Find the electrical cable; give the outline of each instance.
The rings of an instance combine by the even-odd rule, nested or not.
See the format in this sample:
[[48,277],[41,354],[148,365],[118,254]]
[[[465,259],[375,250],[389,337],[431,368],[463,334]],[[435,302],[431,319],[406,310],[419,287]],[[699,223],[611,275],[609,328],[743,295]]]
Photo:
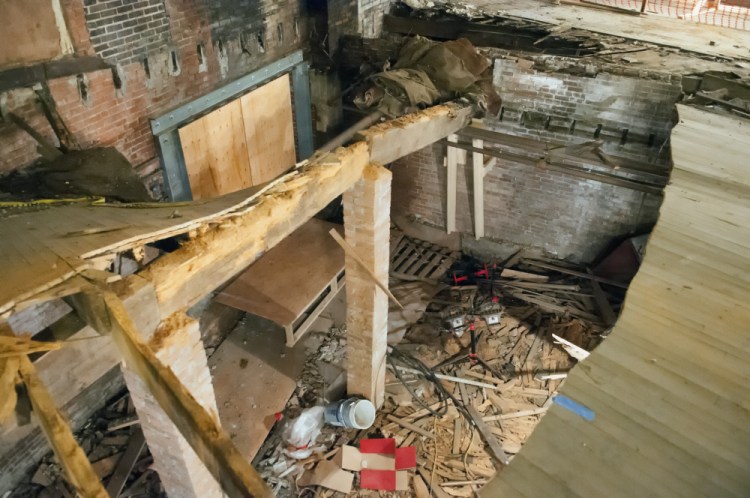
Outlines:
[[[405,387],[419,405],[426,410],[433,416],[439,417],[447,413],[448,407],[448,400],[452,401],[454,405],[464,417],[473,425],[473,420],[463,404],[463,402],[459,400],[445,388],[441,381],[435,375],[435,371],[416,358],[395,348],[391,348],[387,355],[389,361],[397,378]],[[436,393],[442,405],[438,410],[434,410],[420,397],[415,392],[404,380],[399,372],[396,361],[407,367],[419,371],[424,378],[434,384]]]

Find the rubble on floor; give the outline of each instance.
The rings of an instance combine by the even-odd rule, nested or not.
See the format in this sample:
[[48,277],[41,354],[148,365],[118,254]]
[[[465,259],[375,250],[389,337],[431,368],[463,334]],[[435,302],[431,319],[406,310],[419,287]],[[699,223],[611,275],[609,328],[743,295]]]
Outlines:
[[[581,358],[604,338],[623,298],[623,284],[590,274],[587,269],[558,261],[522,258],[520,253],[504,262],[484,263],[459,257],[422,242],[408,239],[397,233],[392,239],[392,266],[403,280],[391,279],[390,287],[399,299],[410,300],[410,313],[390,313],[389,345],[386,379],[386,401],[369,430],[359,430],[323,425],[306,458],[295,460],[281,438],[284,426],[306,408],[331,402],[344,395],[340,376],[335,396],[330,393],[331,364],[342,374],[345,363],[345,331],[333,328],[315,355],[310,355],[296,392],[253,463],[278,496],[331,496],[342,491],[351,496],[382,496],[382,489],[392,490],[397,496],[471,496],[518,453],[551,404],[567,374],[577,361],[568,349]],[[377,483],[379,490],[363,489],[372,486],[370,473],[363,477],[356,466],[346,462],[353,452],[363,451],[363,441],[380,440],[382,445],[389,445],[391,437],[396,449],[413,449],[416,457],[414,469],[405,471],[409,486],[389,474]],[[454,265],[440,279],[419,277],[447,260]],[[557,401],[585,417],[594,416],[561,395]],[[425,251],[403,257],[405,246],[422,247]],[[411,260],[407,266],[399,258]]]
[[[157,472],[153,467],[153,459],[147,446],[129,393],[125,392],[120,394],[98,413],[94,415],[76,436],[78,442],[92,464],[92,468],[102,481],[109,495],[114,498],[165,498],[166,496]],[[3,498],[72,498],[76,495],[67,482],[55,455],[51,452],[39,465],[26,482],[22,483]]]

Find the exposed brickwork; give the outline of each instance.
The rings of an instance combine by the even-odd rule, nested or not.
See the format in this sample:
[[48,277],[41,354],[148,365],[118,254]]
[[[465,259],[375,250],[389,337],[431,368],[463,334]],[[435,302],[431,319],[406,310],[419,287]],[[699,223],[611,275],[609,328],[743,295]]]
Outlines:
[[338,51],[339,41],[343,35],[353,35],[358,34],[359,27],[358,16],[358,0],[328,0],[328,48],[331,53],[335,53]]
[[391,0],[359,0],[360,16],[359,14],[360,32],[365,38],[377,38],[382,32],[383,22],[383,18],[389,9],[391,4]]
[[359,35],[365,38],[377,38],[382,34],[383,18],[390,8],[391,0],[328,0],[328,46],[331,52],[336,52],[339,47],[339,41],[343,35]]
[[[557,72],[543,72],[527,68],[510,59],[496,59],[493,80],[503,100],[502,118],[492,122],[491,127],[516,135],[558,140],[566,142],[599,139],[605,142],[604,149],[619,155],[641,160],[645,157],[662,163],[669,160],[668,148],[664,147],[676,117],[674,104],[681,94],[680,80],[665,73],[661,79],[646,79],[599,72],[592,66],[590,70],[597,77],[589,77]],[[625,129],[627,134],[623,145]]]
[[[160,196],[162,179],[149,120],[177,106],[190,101],[233,79],[269,63],[301,47],[305,39],[304,24],[296,23],[302,11],[301,0],[264,0],[259,3],[263,25],[269,27],[263,50],[243,48],[243,39],[231,31],[223,31],[225,39],[212,36],[212,27],[221,26],[219,10],[208,11],[209,0],[167,0],[160,18],[169,23],[171,43],[144,57],[115,56],[113,62],[119,63],[118,72],[121,85],[118,89],[111,70],[101,70],[83,75],[56,79],[49,82],[50,89],[61,116],[82,147],[98,146],[114,146],[130,160],[152,189],[156,198]],[[27,166],[38,157],[33,141],[14,126],[0,124],[0,171]],[[35,95],[29,90],[1,93],[0,102],[7,102],[7,109],[19,113],[46,135],[52,136]],[[91,48],[83,37],[85,28],[82,24],[86,10],[105,3],[77,0],[65,0],[65,18],[73,26],[72,33],[77,53],[84,54]],[[237,26],[244,21],[236,21],[236,11],[226,11],[231,20],[225,26]],[[175,71],[172,51],[178,66]],[[134,5],[139,2],[125,2]]]
[[[667,76],[660,79],[646,79],[599,73],[595,78],[564,73],[541,72],[521,66],[513,60],[496,60],[494,81],[504,101],[501,119],[485,118],[487,127],[512,135],[531,137],[544,141],[579,143],[597,137],[605,142],[603,149],[617,155],[662,165],[669,160],[669,149],[666,144],[674,119],[674,104],[680,94],[680,83]],[[485,177],[485,238],[516,246],[534,248],[560,257],[586,261],[591,260],[615,237],[649,227],[657,218],[660,197],[514,162],[509,159],[499,159],[498,166]],[[394,213],[415,216],[430,225],[445,227],[446,171],[444,165],[445,145],[436,144],[406,158],[394,166]],[[472,175],[470,166],[459,168],[457,183],[457,230],[470,236],[473,232]],[[625,143],[622,139],[624,129],[628,130]]]
[[[517,163],[502,159],[485,177],[485,234],[487,238],[519,247],[538,249],[558,257],[584,261],[592,260],[614,237],[647,227],[655,221],[661,201],[660,197],[594,181],[576,178],[565,174]],[[437,143],[399,161],[393,166],[393,214],[412,216],[429,225],[445,228],[446,169],[443,163],[446,145]],[[473,237],[473,207],[471,166],[459,168],[457,178],[457,196],[456,225],[458,231]]]
[[163,0],[84,0],[86,23],[93,48],[102,58],[124,64],[139,60],[160,49],[170,42],[170,26]]

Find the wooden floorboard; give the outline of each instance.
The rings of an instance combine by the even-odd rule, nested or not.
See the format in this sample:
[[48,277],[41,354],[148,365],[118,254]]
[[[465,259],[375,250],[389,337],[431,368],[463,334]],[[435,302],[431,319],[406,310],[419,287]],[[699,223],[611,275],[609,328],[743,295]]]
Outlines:
[[546,496],[557,487],[556,497],[570,491],[577,496],[747,496],[750,484],[750,365],[748,361],[750,312],[750,173],[746,156],[750,143],[750,121],[721,116],[679,105],[680,122],[673,131],[671,142],[675,168],[657,224],[651,235],[640,270],[630,286],[621,316],[610,336],[583,363],[572,370],[561,392],[597,413],[590,422],[556,405],[551,408],[516,459],[485,487],[481,496]]

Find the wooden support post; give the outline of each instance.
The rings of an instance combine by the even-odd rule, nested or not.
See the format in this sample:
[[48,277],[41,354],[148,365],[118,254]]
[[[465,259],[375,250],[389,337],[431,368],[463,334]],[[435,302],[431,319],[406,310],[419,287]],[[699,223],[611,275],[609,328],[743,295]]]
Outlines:
[[[126,362],[123,368],[123,373],[142,426],[143,431],[154,459],[154,464],[168,495],[189,498],[223,497],[221,488],[188,442],[130,363]],[[143,337],[157,358],[177,376],[185,387],[207,412],[217,419],[218,412],[209,368],[200,335],[198,322],[181,311],[164,320],[151,337]]]
[[[472,153],[473,181],[474,217],[475,237],[477,240],[484,237],[484,177],[485,171],[484,158],[484,154],[476,151]],[[478,149],[483,149],[483,140],[479,139],[472,139],[472,146]]]
[[448,142],[447,153],[447,178],[446,182],[447,188],[446,215],[446,233],[452,233],[456,231],[456,187],[458,156],[458,149],[452,146],[451,143],[456,143],[458,139],[457,135],[452,134],[447,137]]
[[[166,366],[162,362],[142,338],[121,300],[112,291],[102,290],[104,307],[109,317],[95,321],[100,324],[110,323],[110,328],[99,333],[110,333],[128,368],[137,374],[153,397],[175,425],[229,497],[271,497],[272,493],[262,479],[236,448],[227,434],[220,426],[216,414],[209,412],[181,382],[174,371]],[[78,301],[77,306],[95,308],[88,302],[97,298],[91,291],[87,299]],[[150,343],[161,340],[160,334],[155,334]],[[142,422],[144,428],[148,427],[149,421]],[[84,313],[89,316],[93,313]]]
[[370,273],[381,282],[388,282],[390,219],[391,172],[381,166],[370,165],[365,168],[362,178],[344,194],[344,212],[346,240],[354,249],[368,269],[370,274],[348,253],[345,264],[347,283],[346,287],[347,305],[348,390],[350,394],[361,395],[371,400],[376,407],[380,407],[384,400],[387,336],[388,297],[372,280]]

